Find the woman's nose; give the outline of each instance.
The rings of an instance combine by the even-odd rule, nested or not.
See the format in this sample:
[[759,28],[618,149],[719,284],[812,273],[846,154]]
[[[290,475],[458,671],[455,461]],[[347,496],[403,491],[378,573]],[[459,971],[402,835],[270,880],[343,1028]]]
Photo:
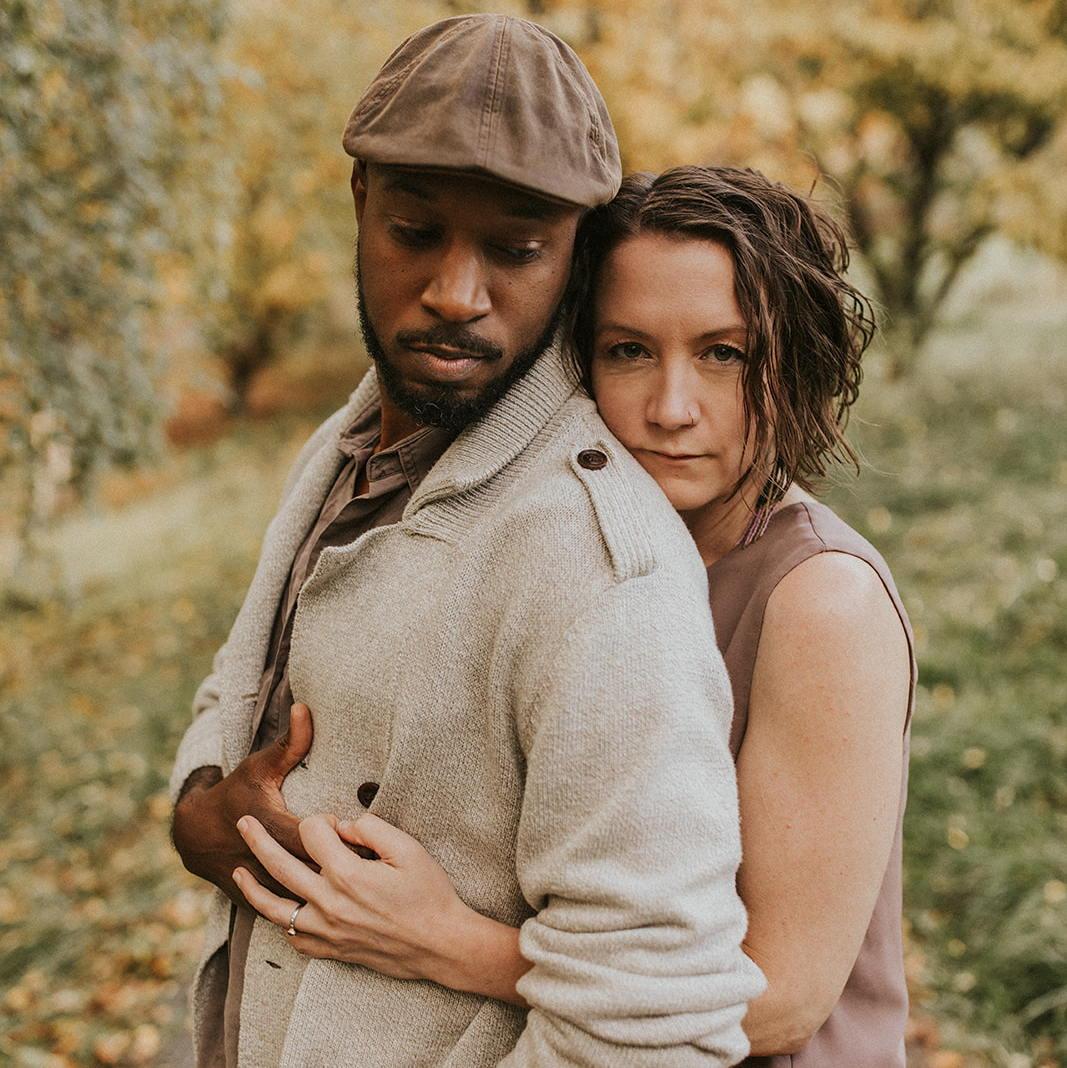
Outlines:
[[648,402],[647,417],[649,422],[665,430],[674,431],[695,425],[699,421],[700,406],[695,383],[684,368],[666,369],[658,376]]
[[484,262],[477,249],[463,242],[453,242],[444,249],[431,279],[424,290],[421,299],[422,305],[443,321],[463,323],[479,319],[489,313],[491,304],[484,274]]

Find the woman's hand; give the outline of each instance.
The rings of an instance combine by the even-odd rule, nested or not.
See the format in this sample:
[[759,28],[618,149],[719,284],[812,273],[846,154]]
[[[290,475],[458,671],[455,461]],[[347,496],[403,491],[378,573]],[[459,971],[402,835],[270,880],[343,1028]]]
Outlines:
[[[306,902],[297,915],[291,946],[305,955],[361,965],[398,979],[428,979],[446,986],[523,1004],[513,985],[529,966],[518,953],[518,931],[476,913],[460,900],[446,872],[414,838],[369,812],[354,821],[339,821],[327,814],[301,820],[298,833],[306,851],[322,871],[317,872],[278,844],[254,817],[243,817],[237,825],[243,839],[268,872],[300,900],[278,896],[266,888],[246,869],[236,868],[232,877],[249,904],[265,918],[286,930],[298,900]],[[351,847],[364,846],[378,854],[379,860],[364,860]]]
[[[322,870],[318,873],[279,845],[253,816],[241,819],[236,826],[251,850],[273,877],[306,903],[298,914],[292,946],[303,954],[363,965],[400,979],[426,978],[438,981],[451,967],[457,933],[461,936],[470,911],[459,898],[444,870],[415,839],[370,813],[354,821],[337,821],[333,816],[317,815],[300,821],[299,834],[305,849]],[[233,878],[251,906],[270,921],[286,929],[296,901],[281,897],[267,889],[247,869],[237,868]],[[348,846],[361,845],[376,851],[381,860],[364,860]]]

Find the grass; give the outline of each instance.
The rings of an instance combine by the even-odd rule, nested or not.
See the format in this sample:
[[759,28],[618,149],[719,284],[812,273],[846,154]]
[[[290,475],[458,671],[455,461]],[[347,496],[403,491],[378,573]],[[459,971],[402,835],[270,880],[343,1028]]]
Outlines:
[[5,831],[0,842],[0,1065],[167,1064],[171,1038],[184,1018],[184,988],[196,957],[206,898],[201,886],[183,871],[169,843],[168,766],[187,720],[190,698],[238,608],[287,465],[315,420],[286,418],[271,425],[248,425],[217,445],[180,457],[140,498],[113,512],[74,519],[56,533],[59,561],[78,589],[66,602],[7,612],[0,623],[0,791]]
[[[883,550],[894,570],[918,633],[922,682],[914,730],[911,797],[906,827],[906,887],[916,1064],[1067,1066],[1067,875],[1062,844],[1067,836],[1067,672],[1067,460],[1062,429],[1067,368],[1053,356],[1058,331],[1031,330],[1021,351],[1014,331],[999,341],[964,324],[940,337],[938,351],[915,380],[898,386],[871,381],[852,429],[869,463],[861,479],[834,485],[828,500]],[[53,543],[75,591],[66,603],[7,610],[0,621],[0,798],[5,826],[0,844],[0,1062],[15,1065],[167,1064],[185,1011],[181,994],[195,958],[205,897],[169,849],[165,781],[193,691],[236,612],[287,463],[315,417],[288,417],[243,425],[219,443],[180,454],[145,483],[138,499],[60,525]]]
[[[1029,359],[1002,359],[991,338],[991,353],[926,372],[917,382],[868,390],[854,435],[872,465],[857,483],[833,489],[829,501],[882,549],[891,563],[917,632],[921,683],[913,735],[910,798],[905,828],[906,904],[917,1015],[928,1014],[938,1022],[942,1042],[976,1055],[977,1062],[1011,1066],[1067,1064],[1067,780],[1067,671],[1067,445],[1062,416],[1067,407],[1067,369],[1037,337]],[[949,334],[941,343],[953,351],[967,338]]]

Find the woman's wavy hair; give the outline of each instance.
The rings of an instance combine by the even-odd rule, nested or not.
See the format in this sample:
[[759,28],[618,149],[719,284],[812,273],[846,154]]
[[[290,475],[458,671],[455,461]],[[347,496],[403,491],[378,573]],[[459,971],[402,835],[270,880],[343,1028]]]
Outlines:
[[751,169],[685,165],[657,175],[640,173],[627,176],[613,201],[589,213],[582,221],[576,251],[576,274],[584,288],[571,305],[572,359],[583,386],[589,390],[595,327],[595,294],[601,268],[610,252],[624,240],[647,232],[719,242],[733,254],[735,295],[748,331],[747,355],[742,372],[746,439],[754,428],[754,461],[735,486],[736,493],[751,474],[786,479],[810,490],[835,461],[858,465],[858,457],[843,435],[849,409],[856,399],[861,379],[861,357],[873,337],[875,327],[871,302],[842,276],[850,261],[845,231],[820,206]]

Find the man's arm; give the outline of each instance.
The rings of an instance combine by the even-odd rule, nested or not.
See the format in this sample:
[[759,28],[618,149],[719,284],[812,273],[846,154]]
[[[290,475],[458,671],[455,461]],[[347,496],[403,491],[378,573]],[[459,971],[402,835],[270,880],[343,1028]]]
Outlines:
[[518,877],[525,896],[538,913],[522,926],[521,952],[534,965],[516,986],[531,1007],[526,1028],[512,1053],[501,1063],[509,1068],[598,1064],[645,1066],[730,1065],[740,1060],[749,1048],[741,1024],[749,1000],[762,993],[763,977],[741,949],[746,914],[734,886],[740,851],[735,771],[728,747],[731,702],[724,666],[715,645],[710,615],[691,595],[679,596],[676,582],[659,571],[612,587],[570,627],[548,668],[543,686],[519,724],[527,762],[527,779],[517,845]]
[[223,777],[221,767],[221,727],[219,719],[219,676],[225,655],[224,645],[214,657],[212,670],[199,687],[193,701],[194,720],[181,741],[169,785],[175,805],[172,826],[172,840],[186,869],[219,887],[235,902],[244,906],[245,900],[231,880],[234,868],[244,865],[263,877],[271,888],[281,889],[260,866],[235,828],[237,819],[246,814],[256,815],[286,846],[306,858],[299,839],[297,818],[287,811],[279,790],[286,775],[304,758],[312,742],[311,715],[304,706],[295,706],[289,732],[274,744],[242,761],[229,776]]
[[[175,805],[172,839],[187,868],[214,883],[240,905],[246,903],[230,879],[235,860],[259,874],[263,870],[236,833],[235,822],[241,815],[252,814],[276,833],[277,839],[306,860],[297,832],[298,820],[285,810],[278,788],[287,773],[304,757],[311,742],[310,714],[306,739],[289,735],[280,743],[280,750],[273,747],[242,762],[225,780],[222,775],[222,734],[219,713],[219,678],[227,651],[226,644],[215,654],[211,671],[199,687],[193,701],[194,720],[181,740],[170,779],[170,796]],[[280,503],[283,507],[311,458],[342,426],[348,409],[347,404],[322,423],[303,445],[287,477]],[[263,872],[269,886],[278,885]]]

